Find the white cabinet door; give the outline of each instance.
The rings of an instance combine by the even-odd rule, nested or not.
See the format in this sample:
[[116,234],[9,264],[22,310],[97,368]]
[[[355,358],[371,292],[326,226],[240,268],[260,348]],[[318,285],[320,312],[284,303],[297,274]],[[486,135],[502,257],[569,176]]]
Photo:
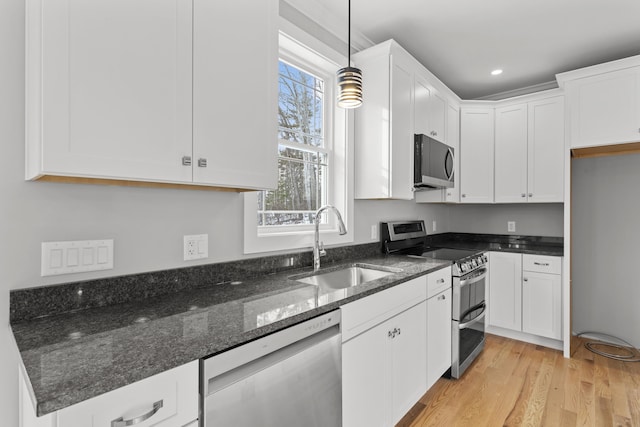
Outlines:
[[363,90],[366,95],[366,102],[355,111],[355,153],[354,157],[355,169],[355,199],[413,199],[414,104],[413,104],[415,60],[393,40],[362,51],[354,56],[354,61],[366,77],[363,82]]
[[458,106],[449,105],[447,109],[447,144],[454,148],[454,186],[443,190],[445,194],[444,201],[451,203],[458,203],[460,200],[460,148],[460,112]]
[[562,322],[561,275],[524,271],[523,273],[522,296],[522,331],[533,334],[559,340],[562,339]]
[[374,426],[385,427],[385,414],[390,401],[386,384],[386,378],[389,374],[389,350],[386,324],[383,323],[342,344],[342,403],[343,425],[351,427],[363,427]]
[[571,148],[575,148],[635,142],[640,139],[640,70],[635,67],[606,73],[569,82],[567,94],[570,104]]
[[427,313],[426,300],[367,330],[342,344],[342,379],[343,425],[352,427],[387,426],[395,425],[426,391]]
[[193,46],[194,52],[193,83],[194,88],[193,127],[194,182],[253,189],[272,188],[277,187],[277,118],[278,2],[274,0],[257,1],[243,0],[222,3],[214,1],[194,0],[194,27]]
[[436,90],[432,88],[428,102],[429,122],[429,131],[427,135],[432,138],[444,143],[447,143],[446,126],[447,104],[446,99]]
[[423,78],[420,74],[416,74],[414,82],[414,134],[420,134],[429,135],[430,129],[429,119],[430,111],[430,104],[431,90],[427,80]]
[[564,115],[564,96],[559,96],[528,103],[528,189],[527,193],[529,202],[564,202],[564,132],[565,128]]
[[490,263],[489,298],[488,302],[489,308],[489,320],[491,325],[519,331],[522,329],[522,254],[498,252],[490,252]]
[[427,301],[423,302],[389,320],[387,324],[387,333],[391,346],[391,364],[390,369],[391,377],[391,398],[393,403],[390,423],[387,425],[395,425],[411,408],[421,397],[427,389]]
[[495,109],[495,202],[502,203],[521,203],[527,201],[527,122],[528,118],[527,111],[527,104],[519,104]]
[[461,111],[460,172],[460,183],[461,203],[492,203],[494,198],[494,112],[493,108],[477,108],[463,107]]
[[191,118],[192,90],[192,5],[191,0],[103,0],[83,1],[49,0],[41,2],[28,0],[27,5],[27,95],[26,99],[27,121],[27,180],[44,175],[54,175],[178,182],[191,182],[192,168],[182,164],[182,156],[191,156],[192,134]]
[[395,53],[392,57],[391,78],[391,147],[392,151],[391,166],[391,198],[398,199],[413,199],[413,157],[414,139],[412,118],[413,102],[413,63],[410,58]]
[[452,307],[451,292],[451,288],[448,289],[431,298],[427,302],[427,389],[431,387],[451,366],[451,314]]

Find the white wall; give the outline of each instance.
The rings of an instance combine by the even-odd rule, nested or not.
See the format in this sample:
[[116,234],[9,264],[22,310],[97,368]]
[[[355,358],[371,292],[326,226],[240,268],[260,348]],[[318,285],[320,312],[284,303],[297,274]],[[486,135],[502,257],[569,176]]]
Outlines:
[[[500,234],[509,234],[558,237],[563,236],[563,204],[535,204],[506,204],[484,205],[460,205],[452,206],[450,213],[449,230],[458,232]],[[507,230],[507,221],[516,221],[516,232],[510,234]]]
[[640,281],[636,273],[638,260],[640,237],[640,154],[572,160],[572,332],[595,331],[611,334],[640,347]]

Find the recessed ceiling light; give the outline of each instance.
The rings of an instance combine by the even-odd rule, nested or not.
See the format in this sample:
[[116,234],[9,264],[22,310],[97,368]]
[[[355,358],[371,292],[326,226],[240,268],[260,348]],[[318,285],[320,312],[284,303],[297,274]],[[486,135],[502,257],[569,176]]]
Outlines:
[[492,71],[491,74],[492,75],[496,76],[502,74],[503,70],[501,69],[496,69]]

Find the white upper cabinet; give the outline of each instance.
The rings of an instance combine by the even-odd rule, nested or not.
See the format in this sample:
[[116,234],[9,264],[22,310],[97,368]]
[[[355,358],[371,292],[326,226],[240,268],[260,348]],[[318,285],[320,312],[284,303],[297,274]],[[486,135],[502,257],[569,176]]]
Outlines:
[[425,70],[418,69],[415,76],[414,90],[415,106],[414,110],[415,124],[415,133],[426,135],[441,142],[446,143],[446,125],[447,101],[433,86],[430,82]]
[[462,107],[461,111],[460,170],[460,190],[462,203],[493,203],[494,193],[494,111],[493,107]]
[[447,103],[446,99],[436,90],[432,89],[429,99],[429,117],[430,129],[427,135],[441,142],[447,142],[446,125]]
[[447,144],[454,148],[454,186],[443,190],[444,194],[444,201],[451,203],[458,203],[460,200],[460,123],[460,111],[458,105],[449,105],[447,109]]
[[502,203],[545,202],[563,202],[564,138],[564,96],[556,96],[538,100],[496,108],[495,139],[495,202]]
[[354,63],[363,70],[363,89],[365,101],[355,112],[355,198],[360,199],[413,199],[413,107],[413,84],[416,61],[394,41],[391,40],[360,52],[353,56]]
[[572,81],[567,86],[567,96],[569,101],[571,148],[578,148],[634,142],[640,141],[640,68],[630,68]]
[[191,182],[191,168],[183,166],[182,157],[191,155],[192,2],[184,0],[143,0],[139,2],[124,0],[104,0],[82,1],[52,0],[43,1],[27,0],[27,7],[26,97],[27,117],[27,180],[46,175],[56,175],[182,182]]
[[416,75],[414,82],[414,134],[420,134],[429,135],[430,131],[430,125],[429,121],[430,107],[429,99],[430,99],[432,90],[426,79],[419,75]]
[[512,106],[496,108],[495,113],[495,202],[512,203],[527,202],[527,104],[518,104]]
[[[239,188],[263,188],[275,185],[277,177],[276,141],[277,29],[278,3],[273,0],[258,2],[241,1],[222,5],[195,0],[103,0],[81,1],[51,0],[45,1],[27,0],[26,83],[26,179],[57,176],[208,185]],[[243,28],[241,36],[228,37],[239,28]]]
[[549,98],[533,101],[528,104],[528,181],[527,201],[532,202],[564,202],[564,149],[565,143],[564,96],[557,96]]
[[277,1],[236,0],[232,2],[221,2],[206,0],[194,0],[193,141],[194,181],[198,183],[233,186],[252,189],[277,187],[277,157],[278,35],[277,27],[278,11]]

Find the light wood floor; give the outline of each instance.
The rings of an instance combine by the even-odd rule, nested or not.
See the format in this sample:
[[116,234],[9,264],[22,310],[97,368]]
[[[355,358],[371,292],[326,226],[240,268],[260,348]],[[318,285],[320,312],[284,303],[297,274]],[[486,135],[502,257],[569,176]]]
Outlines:
[[565,359],[559,351],[487,334],[486,346],[481,355],[460,380],[440,379],[422,398],[397,426],[401,427],[448,426],[548,426],[552,427],[579,426],[640,426],[640,362],[621,362],[596,355],[579,344],[571,359]]

